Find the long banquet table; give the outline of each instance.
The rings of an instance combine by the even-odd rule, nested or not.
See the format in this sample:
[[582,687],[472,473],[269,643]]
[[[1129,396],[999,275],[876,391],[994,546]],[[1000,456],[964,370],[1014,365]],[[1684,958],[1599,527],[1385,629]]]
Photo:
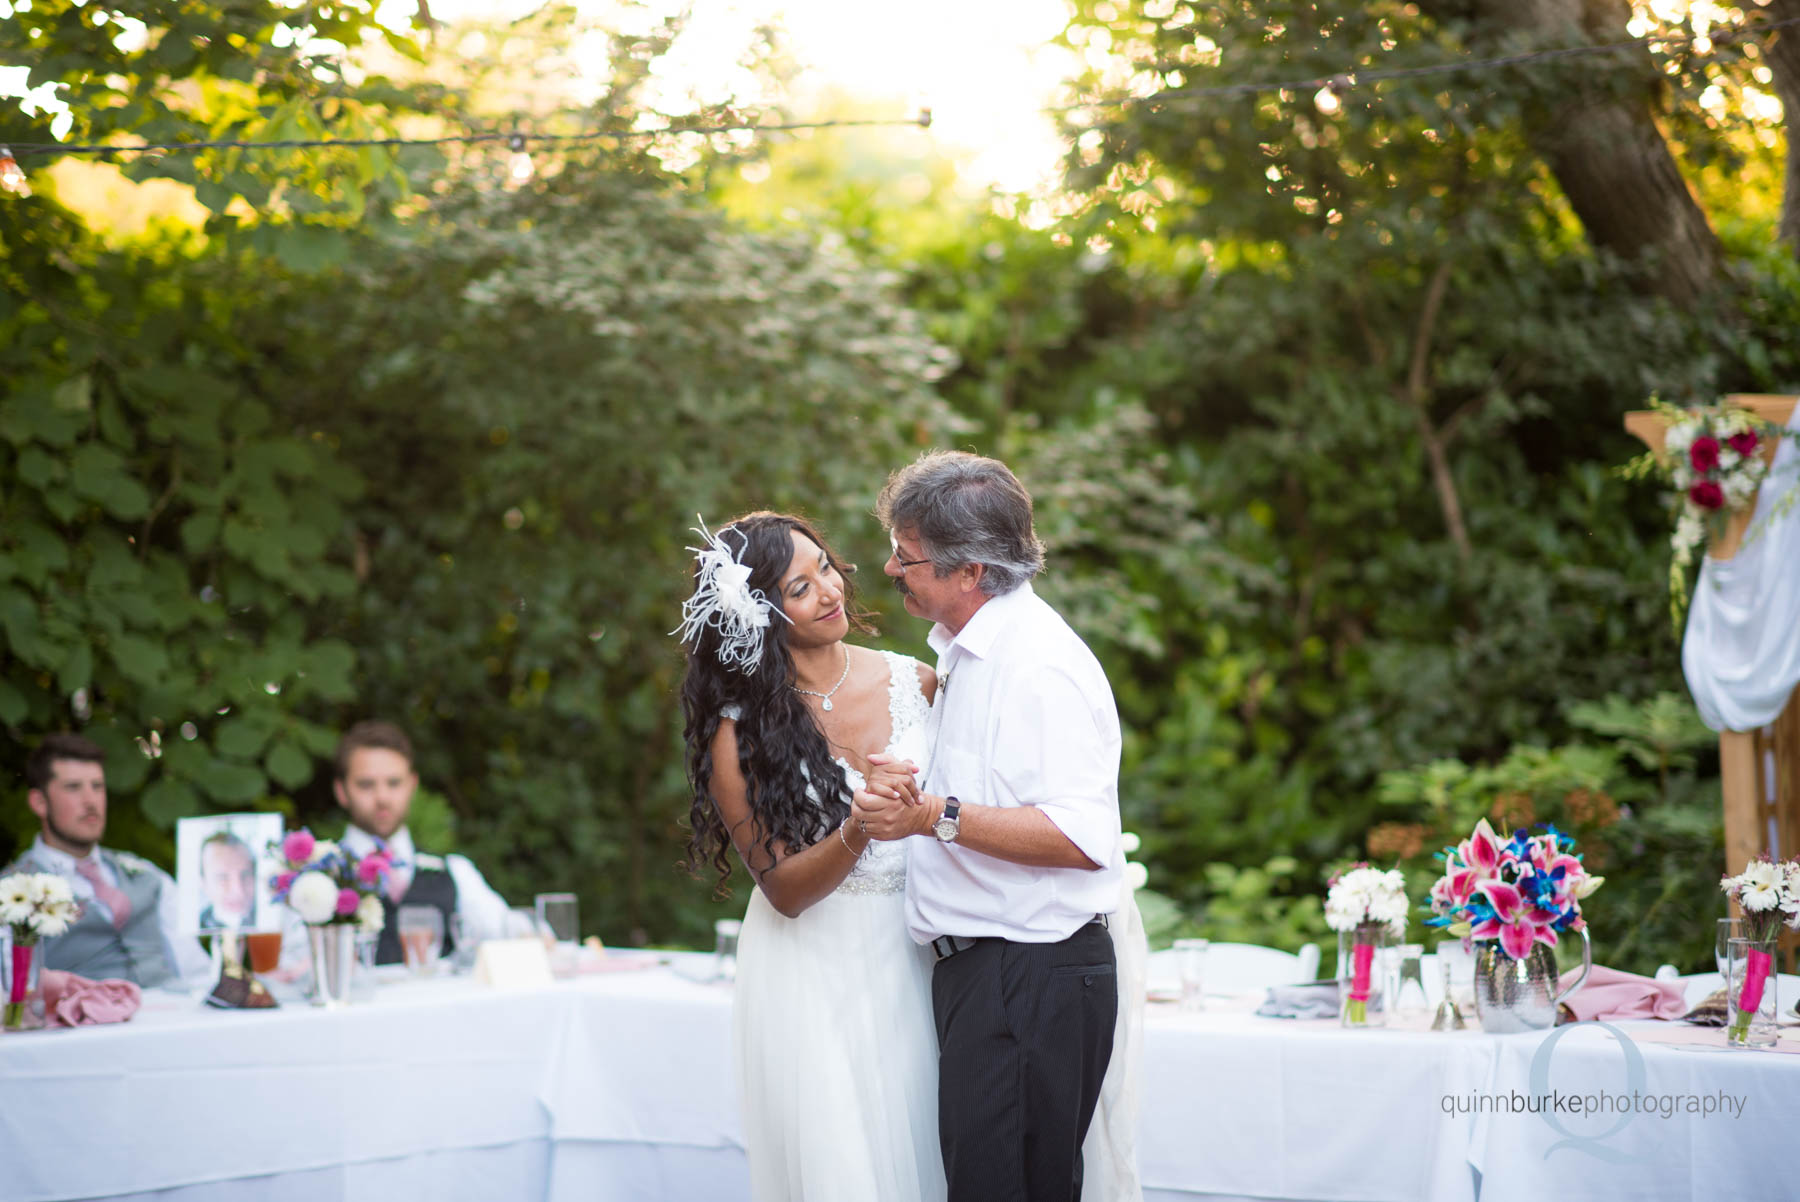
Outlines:
[[[121,1026],[0,1036],[0,1202],[117,1198],[186,1202],[364,1202],[545,1199],[565,1202],[743,1202],[749,1198],[730,1060],[729,987],[684,978],[674,965],[601,973],[519,993],[487,990],[464,978],[384,984],[372,1001],[331,1013],[292,1003],[277,1011],[217,1012],[178,996],[151,994],[139,1016]],[[1566,1196],[1634,1200],[1794,1196],[1800,1191],[1778,1155],[1800,1113],[1800,1054],[1725,1052],[1720,1034],[1651,1023],[1619,1024],[1628,1044],[1597,1024],[1515,1036],[1411,1031],[1342,1032],[1333,1024],[1255,1018],[1246,1002],[1217,1002],[1201,1014],[1153,1004],[1147,1009],[1139,1155],[1147,1200],[1314,1199],[1324,1202],[1485,1202],[1539,1199],[1554,1181]],[[1631,1091],[1652,1097],[1742,1097],[1742,1113],[1578,1116],[1492,1113],[1511,1093]]]

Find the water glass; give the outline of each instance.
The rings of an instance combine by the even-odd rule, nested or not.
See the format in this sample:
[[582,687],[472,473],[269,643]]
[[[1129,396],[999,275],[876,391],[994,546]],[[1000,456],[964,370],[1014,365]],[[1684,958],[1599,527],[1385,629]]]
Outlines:
[[579,930],[577,916],[577,894],[566,893],[540,893],[535,896],[535,912],[543,928],[547,928],[557,943],[568,945],[579,943]]
[[380,932],[364,931],[359,929],[354,936],[355,962],[351,976],[350,993],[352,1002],[366,1003],[374,999],[376,992],[376,969],[379,952]]
[[1394,1013],[1396,1017],[1422,1017],[1429,1009],[1423,974],[1423,945],[1407,944],[1392,949],[1395,970],[1394,987]]
[[1729,943],[1734,938],[1740,938],[1745,935],[1741,927],[1741,919],[1733,917],[1716,919],[1715,961],[1718,972],[1722,978],[1727,976],[1729,964]]
[[742,925],[740,920],[723,919],[715,921],[715,979],[734,981],[735,977],[738,941]]
[[464,973],[471,971],[476,961],[479,949],[460,913],[452,913],[449,918],[448,934],[451,947],[450,959],[451,971],[455,973]]
[[1435,952],[1442,968],[1445,993],[1459,1012],[1466,1015],[1473,1013],[1474,967],[1473,953],[1465,948],[1460,939],[1445,939],[1436,945]]
[[1181,988],[1181,1009],[1197,1012],[1205,1007],[1203,1001],[1206,959],[1210,945],[1209,940],[1202,938],[1184,938],[1175,940],[1173,944]]
[[426,905],[403,905],[399,907],[397,923],[404,961],[415,975],[428,976],[435,972],[442,949],[444,932],[444,914],[438,907]]

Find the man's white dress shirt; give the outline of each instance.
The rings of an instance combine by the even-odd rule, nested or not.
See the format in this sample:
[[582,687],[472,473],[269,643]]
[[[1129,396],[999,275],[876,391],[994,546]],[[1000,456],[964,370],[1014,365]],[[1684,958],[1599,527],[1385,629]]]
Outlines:
[[[468,858],[460,855],[426,856],[422,865],[408,828],[403,826],[385,843],[393,855],[396,866],[390,878],[390,889],[409,887],[415,872],[421,867],[441,867],[450,873],[457,891],[457,910],[462,926],[462,942],[472,947],[487,939],[502,938],[530,933],[530,923],[514,919],[506,902],[487,882]],[[377,848],[376,836],[350,824],[339,844],[353,856],[360,858]]]
[[[182,931],[179,916],[179,900],[174,880],[161,869],[144,860],[142,869],[159,881],[157,917],[168,960],[179,980],[165,983],[165,988],[193,988],[212,985],[217,976],[210,957],[194,934]],[[111,908],[96,897],[93,886],[77,869],[77,857],[46,844],[40,833],[28,854],[33,861],[66,881],[76,900],[112,920]],[[93,861],[105,883],[118,890],[123,884],[106,859],[92,850],[86,858]]]
[[912,838],[907,877],[907,920],[913,939],[922,944],[940,935],[1001,938],[1028,943],[1060,942],[1099,914],[1115,912],[1120,901],[1123,860],[1117,786],[1122,736],[1111,690],[1098,661],[1065,620],[1027,585],[988,600],[954,636],[939,623],[927,637],[938,656],[938,689],[932,711],[933,747],[922,778],[924,791],[972,805],[1038,807],[1099,869],[1027,867],[926,836]]

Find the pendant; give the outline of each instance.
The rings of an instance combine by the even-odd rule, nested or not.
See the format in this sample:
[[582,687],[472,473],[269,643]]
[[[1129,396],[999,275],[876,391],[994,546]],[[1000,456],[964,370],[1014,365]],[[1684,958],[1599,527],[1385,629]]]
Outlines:
[[827,697],[822,700],[822,709],[827,712],[831,711],[833,707],[831,700]]

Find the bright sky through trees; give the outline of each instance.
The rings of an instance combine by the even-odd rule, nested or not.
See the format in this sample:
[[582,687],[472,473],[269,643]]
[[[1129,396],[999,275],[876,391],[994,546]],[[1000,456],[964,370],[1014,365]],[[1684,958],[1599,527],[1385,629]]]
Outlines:
[[[679,113],[685,92],[716,86],[722,91],[751,81],[735,79],[737,61],[759,24],[777,24],[786,33],[784,48],[800,68],[787,103],[801,120],[817,116],[816,104],[829,95],[891,106],[893,117],[908,117],[926,105],[934,111],[931,139],[961,157],[961,173],[972,184],[1031,191],[1053,180],[1062,148],[1051,118],[1042,113],[1076,65],[1067,51],[1049,44],[1062,28],[1068,12],[1061,0],[924,0],[899,7],[842,0],[691,0],[688,30],[662,70],[670,85],[666,111]],[[434,0],[430,11],[441,20],[510,18],[535,10],[536,0]],[[383,18],[403,25],[417,9],[413,0],[388,0]],[[601,18],[621,9],[620,4],[590,1],[577,6]],[[657,15],[684,7],[673,0],[650,0],[646,10]],[[591,66],[604,70],[603,49],[596,47]]]

